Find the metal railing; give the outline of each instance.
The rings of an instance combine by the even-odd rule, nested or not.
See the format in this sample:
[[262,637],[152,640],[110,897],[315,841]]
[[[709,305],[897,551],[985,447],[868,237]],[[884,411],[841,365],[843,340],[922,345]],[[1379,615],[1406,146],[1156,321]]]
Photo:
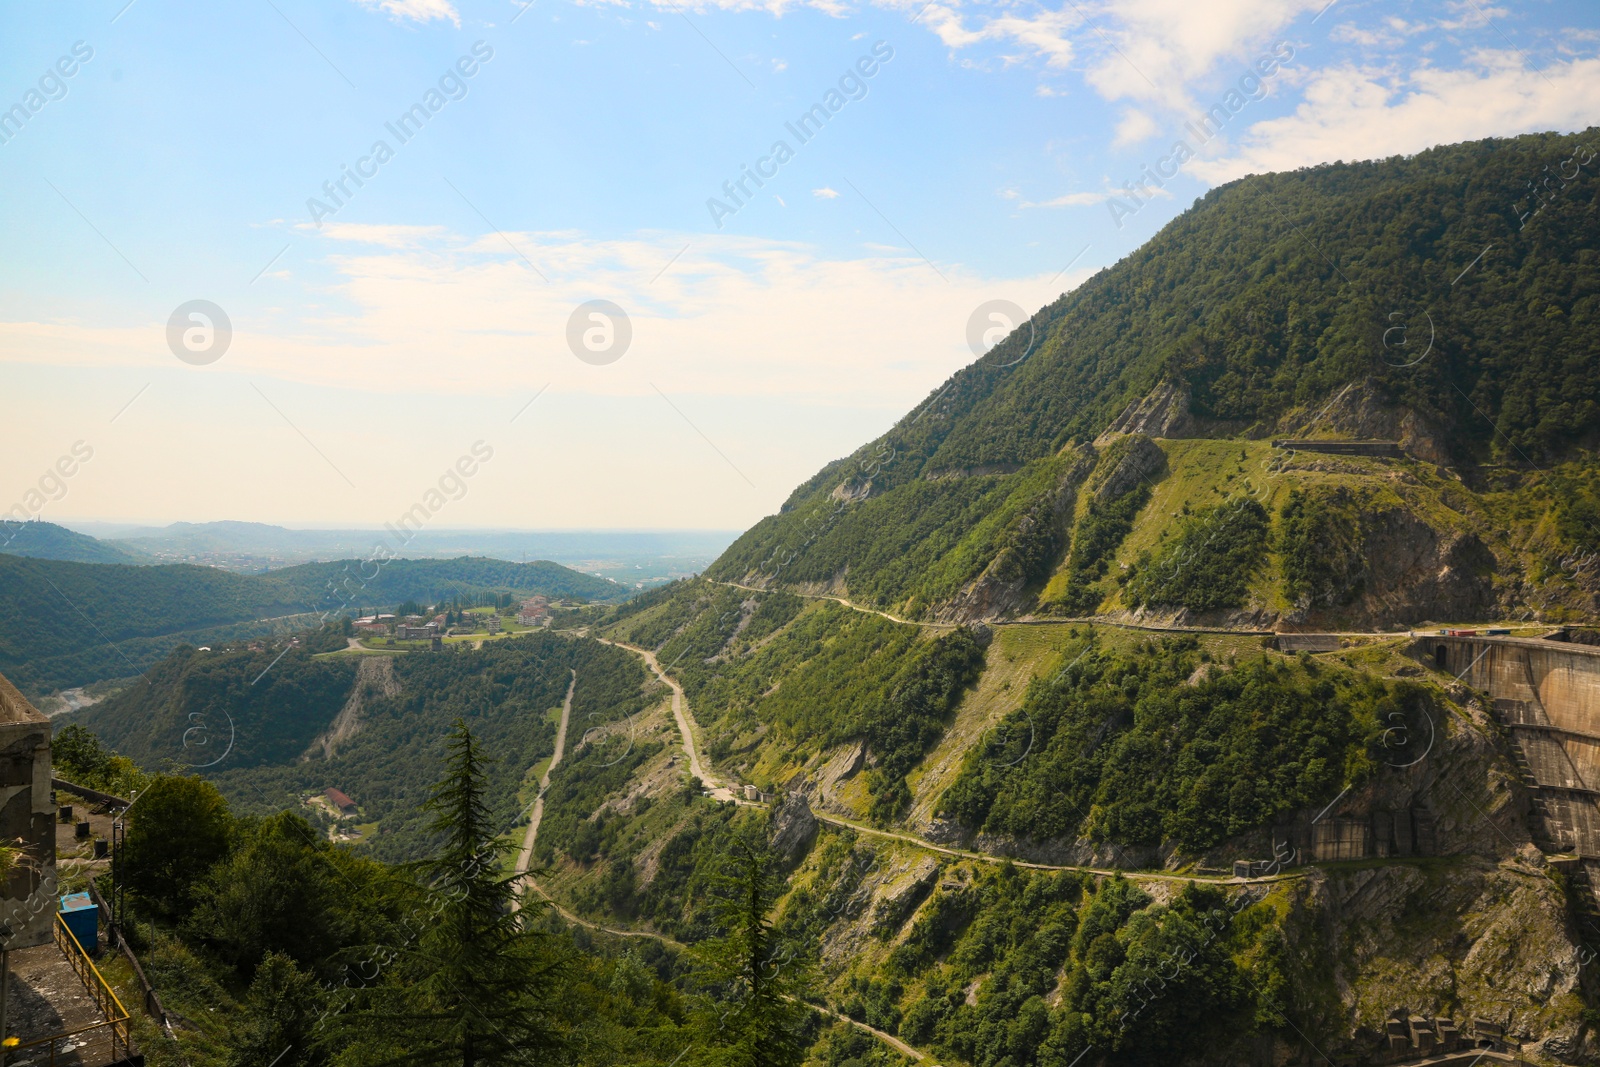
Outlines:
[[[56,1064],[58,1043],[85,1033],[109,1027],[114,1061],[128,1058],[132,1052],[129,1029],[129,1016],[115,993],[98,970],[77,938],[67,926],[62,915],[58,912],[54,929],[56,943],[95,1002],[105,1021],[91,1024],[16,1045],[5,1051],[5,1061],[29,1049],[48,1044],[48,1064],[52,1067]],[[72,1049],[63,1047],[62,1054],[66,1055]]]

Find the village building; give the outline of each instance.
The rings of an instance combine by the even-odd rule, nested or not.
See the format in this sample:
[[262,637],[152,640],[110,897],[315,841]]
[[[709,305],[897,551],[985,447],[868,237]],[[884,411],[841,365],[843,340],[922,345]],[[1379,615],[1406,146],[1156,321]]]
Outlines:
[[358,809],[354,801],[347,795],[337,788],[329,787],[324,790],[323,795],[342,815],[356,815]]

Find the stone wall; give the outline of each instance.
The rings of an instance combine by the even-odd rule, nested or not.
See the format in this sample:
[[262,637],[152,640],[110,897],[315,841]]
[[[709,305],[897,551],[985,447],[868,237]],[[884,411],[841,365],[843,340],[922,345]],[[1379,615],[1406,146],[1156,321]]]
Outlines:
[[55,807],[52,797],[51,730],[48,719],[35,709],[9,681],[0,674],[0,842],[19,846],[22,854],[0,886],[0,942],[8,948],[25,948],[50,942],[56,910]]

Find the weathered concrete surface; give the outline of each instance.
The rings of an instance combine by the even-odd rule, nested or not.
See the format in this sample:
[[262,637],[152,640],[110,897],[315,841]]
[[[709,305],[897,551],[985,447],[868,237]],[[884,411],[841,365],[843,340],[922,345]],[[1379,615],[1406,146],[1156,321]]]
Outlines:
[[1506,726],[1524,762],[1526,784],[1535,789],[1547,847],[1574,850],[1584,857],[1600,858],[1600,704],[1600,649],[1563,642],[1525,638],[1426,636],[1418,639],[1413,652],[1471,687],[1487,692],[1494,700],[1497,717]]
[[22,853],[0,886],[0,943],[13,950],[53,942],[52,925],[56,911],[55,807],[51,797],[52,780],[49,720],[32,706],[10,682],[0,674],[0,842],[18,843]]

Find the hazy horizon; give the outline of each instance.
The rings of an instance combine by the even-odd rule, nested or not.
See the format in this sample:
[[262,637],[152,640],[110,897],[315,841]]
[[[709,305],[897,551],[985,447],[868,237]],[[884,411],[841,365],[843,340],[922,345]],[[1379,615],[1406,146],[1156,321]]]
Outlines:
[[0,347],[11,432],[0,511],[62,522],[238,519],[309,528],[381,529],[454,478],[429,523],[457,529],[744,529],[777,510],[799,483],[878,436],[1030,315],[1136,250],[1209,190],[1247,174],[1416,152],[1439,143],[1587,126],[1600,111],[1600,43],[1588,5],[1375,4],[1346,0],[1097,0],[1091,3],[716,0],[687,11],[666,0],[525,6],[504,0],[369,0],[169,10],[117,2],[10,6],[1,13],[0,221],[9,245],[0,274]]

